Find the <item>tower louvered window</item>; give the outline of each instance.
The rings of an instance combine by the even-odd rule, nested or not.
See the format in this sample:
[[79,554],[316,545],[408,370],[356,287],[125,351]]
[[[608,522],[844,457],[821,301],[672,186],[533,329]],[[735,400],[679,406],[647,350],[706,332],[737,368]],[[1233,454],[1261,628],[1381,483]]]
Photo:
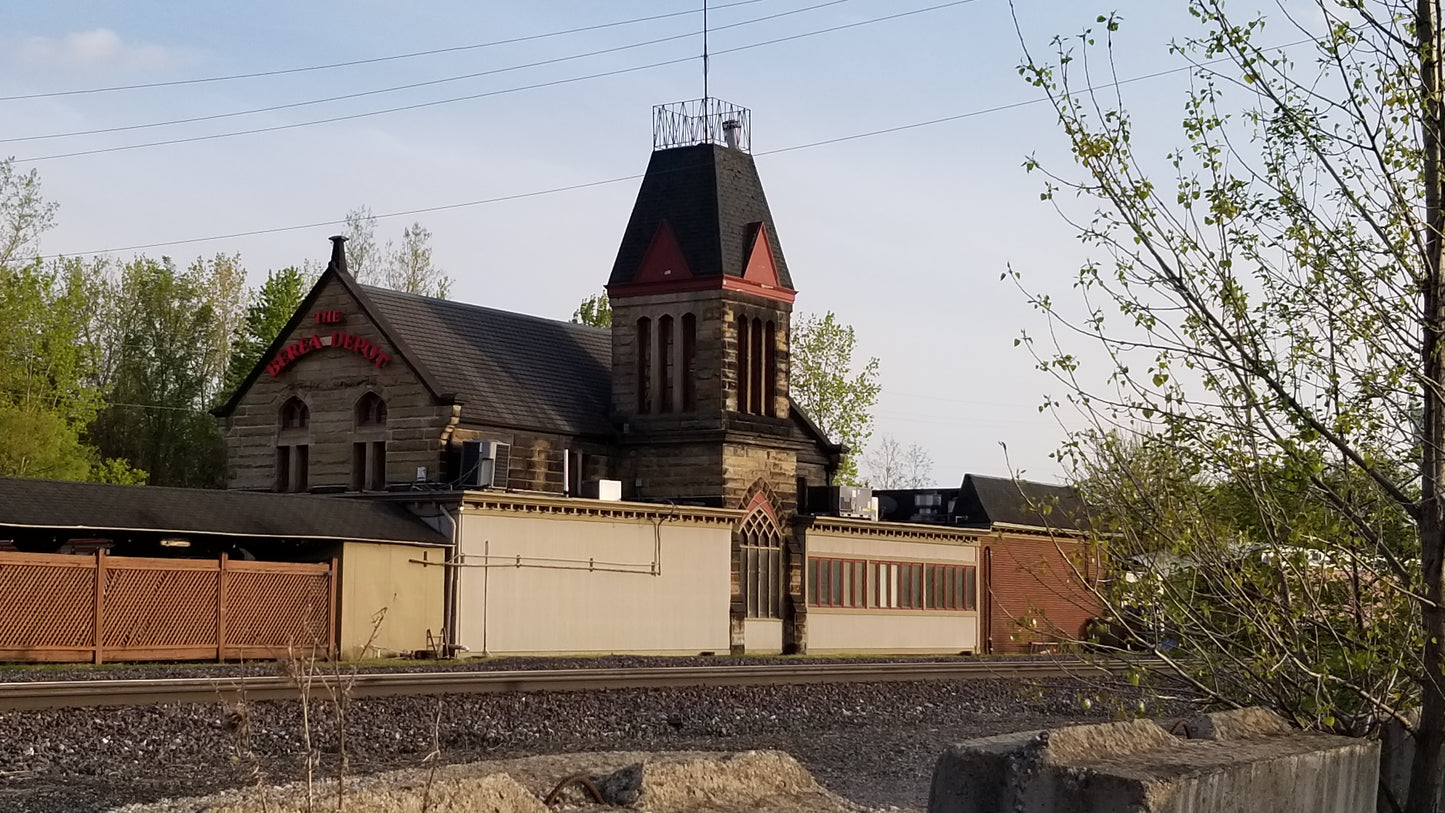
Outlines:
[[749,411],[750,369],[750,360],[749,343],[751,330],[749,319],[745,316],[739,315],[736,320],[735,328],[736,342],[735,356],[736,362],[736,411],[745,413]]
[[637,320],[635,340],[637,363],[637,413],[646,414],[651,413],[652,401],[652,359],[651,346],[652,340],[651,321],[646,316]]
[[697,407],[696,400],[696,316],[688,312],[681,317],[682,334],[681,341],[681,410],[685,412],[695,411]]
[[663,413],[673,412],[676,387],[676,371],[674,363],[674,343],[673,338],[674,318],[669,315],[662,315],[658,321],[659,390],[659,411]]

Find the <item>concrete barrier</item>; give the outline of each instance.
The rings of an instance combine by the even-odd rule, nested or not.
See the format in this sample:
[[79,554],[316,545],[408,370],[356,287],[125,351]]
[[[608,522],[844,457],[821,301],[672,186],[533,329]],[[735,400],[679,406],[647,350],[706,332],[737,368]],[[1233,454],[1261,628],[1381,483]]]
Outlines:
[[1185,725],[1190,738],[1174,736],[1150,721],[1134,721],[996,736],[957,744],[943,754],[935,767],[928,813],[1256,813],[1368,813],[1374,809],[1379,761],[1379,743],[1295,730],[1269,711],[1249,709],[1202,716]]

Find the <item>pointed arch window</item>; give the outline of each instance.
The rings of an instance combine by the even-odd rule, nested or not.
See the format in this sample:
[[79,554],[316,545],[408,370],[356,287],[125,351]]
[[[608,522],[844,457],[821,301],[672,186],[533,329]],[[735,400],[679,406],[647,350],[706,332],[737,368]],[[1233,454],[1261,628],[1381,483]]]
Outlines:
[[302,400],[296,397],[292,397],[283,404],[280,414],[280,425],[282,429],[305,429],[309,424],[309,408]]
[[355,408],[355,425],[359,428],[384,426],[387,422],[387,407],[385,402],[377,393],[368,392],[359,399]]
[[282,404],[278,417],[279,430],[277,444],[275,448],[274,490],[282,492],[300,492],[309,490],[309,435],[306,431],[309,426],[309,408],[300,398],[292,397]]
[[385,490],[387,486],[386,440],[383,432],[388,418],[386,403],[379,395],[370,391],[357,400],[354,410],[355,434],[353,438],[350,490]]
[[760,506],[744,519],[737,532],[739,550],[738,563],[738,577],[747,618],[782,618],[783,600],[783,535],[771,512]]

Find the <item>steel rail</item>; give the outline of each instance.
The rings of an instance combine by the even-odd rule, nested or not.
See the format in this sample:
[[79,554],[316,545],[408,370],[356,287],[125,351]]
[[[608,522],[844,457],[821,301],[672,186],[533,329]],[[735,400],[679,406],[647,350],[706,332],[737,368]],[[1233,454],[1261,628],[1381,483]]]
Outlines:
[[1117,672],[1136,667],[1154,668],[1160,663],[1150,658],[1127,662],[1113,660],[1057,659],[1053,660],[872,663],[849,663],[590,669],[405,672],[334,672],[328,664],[318,664],[309,676],[213,677],[14,682],[0,683],[0,711],[99,706],[116,706],[298,699],[305,680],[312,696],[327,696],[341,689],[353,698],[408,695],[605,690],[693,686],[779,685],[796,684],[1078,677],[1086,673]]

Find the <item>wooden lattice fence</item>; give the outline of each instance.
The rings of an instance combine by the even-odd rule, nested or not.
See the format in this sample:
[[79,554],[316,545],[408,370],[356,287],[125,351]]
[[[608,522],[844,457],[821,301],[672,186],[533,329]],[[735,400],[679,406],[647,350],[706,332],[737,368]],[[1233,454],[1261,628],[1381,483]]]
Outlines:
[[278,658],[288,652],[325,655],[334,653],[336,617],[336,564],[305,564],[220,560],[194,560],[66,555],[0,552],[0,661],[104,662],[108,661]]

